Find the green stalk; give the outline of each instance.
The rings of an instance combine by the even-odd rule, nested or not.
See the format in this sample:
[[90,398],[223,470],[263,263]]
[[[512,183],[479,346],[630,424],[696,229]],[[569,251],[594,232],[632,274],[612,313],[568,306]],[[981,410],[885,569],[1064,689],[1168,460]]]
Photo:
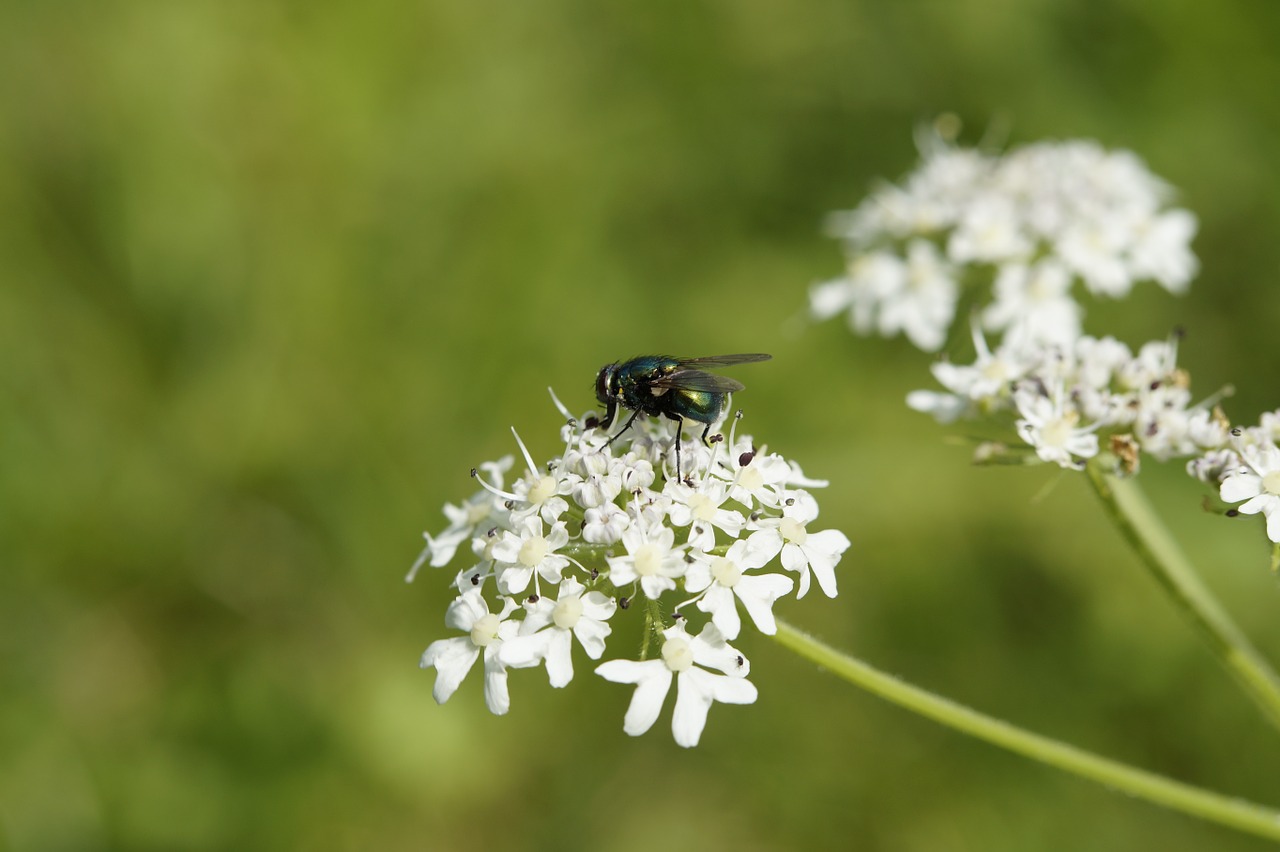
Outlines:
[[1222,663],[1257,703],[1272,724],[1280,729],[1280,677],[1249,641],[1201,581],[1198,574],[1147,500],[1134,478],[1117,477],[1096,460],[1086,466],[1088,477],[1110,518],[1160,585],[1201,634]]
[[1280,840],[1280,811],[1199,788],[1117,762],[1019,728],[909,684],[862,661],[842,653],[779,620],[776,640],[802,657],[833,672],[837,676],[884,699],[947,726],[1029,758],[1097,782],[1108,787],[1199,818],[1273,840]]

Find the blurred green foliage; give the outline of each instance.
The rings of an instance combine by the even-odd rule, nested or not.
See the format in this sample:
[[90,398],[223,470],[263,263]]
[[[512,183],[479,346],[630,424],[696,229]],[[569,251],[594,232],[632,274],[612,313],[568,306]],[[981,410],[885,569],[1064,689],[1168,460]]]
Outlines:
[[[905,392],[929,384],[926,358],[898,341],[853,340],[840,325],[800,323],[808,283],[838,273],[839,249],[819,234],[825,212],[854,205],[877,177],[897,177],[914,163],[913,128],[947,110],[964,119],[966,141],[1089,137],[1138,151],[1200,217],[1202,274],[1184,299],[1143,287],[1130,301],[1091,308],[1087,327],[1137,343],[1186,327],[1181,357],[1203,395],[1233,383],[1229,412],[1242,422],[1276,406],[1280,191],[1280,7],[1266,2],[759,2],[545,3],[14,2],[0,8],[0,554],[0,845],[17,850],[847,848],[866,850],[1260,849],[1263,844],[1137,803],[959,737],[837,683],[759,638],[750,645],[759,704],[714,708],[701,748],[686,753],[673,745],[665,719],[641,740],[620,731],[629,691],[593,678],[583,660],[571,688],[552,694],[540,672],[515,673],[511,716],[488,716],[475,675],[447,706],[435,706],[417,655],[444,630],[448,570],[401,582],[426,529],[443,527],[440,505],[471,493],[470,466],[513,451],[512,424],[540,458],[559,450],[547,386],[580,411],[601,363],[642,352],[771,351],[777,360],[750,375],[744,429],[831,482],[822,520],[850,534],[838,599],[786,603],[781,614],[886,668],[990,712],[1165,774],[1280,805],[1280,745],[1105,525],[1082,480],[1047,470],[977,470],[935,424],[903,408]],[[1173,466],[1148,465],[1143,478],[1213,585],[1266,653],[1280,657],[1279,601],[1259,526],[1203,513],[1200,487]]]

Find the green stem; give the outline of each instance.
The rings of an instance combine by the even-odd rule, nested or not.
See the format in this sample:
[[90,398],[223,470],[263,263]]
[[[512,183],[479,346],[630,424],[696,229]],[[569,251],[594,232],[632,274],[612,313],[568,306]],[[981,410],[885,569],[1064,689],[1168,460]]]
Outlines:
[[659,601],[655,599],[647,599],[644,623],[644,630],[640,655],[640,661],[648,660],[650,648],[654,646],[661,647],[661,636],[663,623]]
[[940,723],[1016,753],[1094,781],[1111,788],[1184,813],[1270,839],[1280,840],[1280,811],[1199,788],[1120,763],[1019,728],[909,684],[834,649],[779,620],[776,638],[782,645],[849,682],[891,702]]
[[1201,581],[1196,571],[1159,518],[1134,479],[1117,477],[1106,469],[1103,463],[1094,461],[1087,466],[1088,477],[1110,518],[1160,585],[1196,627],[1226,668],[1256,701],[1273,724],[1280,728],[1280,677],[1249,641]]

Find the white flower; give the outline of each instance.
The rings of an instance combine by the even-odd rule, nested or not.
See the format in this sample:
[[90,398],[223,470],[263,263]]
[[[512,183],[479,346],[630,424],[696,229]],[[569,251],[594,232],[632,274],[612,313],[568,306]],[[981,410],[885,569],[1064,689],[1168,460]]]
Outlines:
[[[1194,453],[1198,448],[1192,437],[1193,423],[1207,417],[1207,412],[1189,410],[1190,393],[1186,388],[1164,383],[1158,383],[1146,390],[1137,393],[1138,411],[1133,424],[1134,432],[1143,450],[1162,461],[1174,456]],[[1199,418],[1192,420],[1197,413]]]
[[1257,429],[1260,434],[1265,440],[1280,441],[1280,410],[1275,411],[1266,412],[1261,415],[1259,425]]
[[908,393],[906,400],[907,406],[913,410],[931,415],[940,423],[950,423],[956,421],[966,413],[970,407],[968,401],[958,395],[927,390],[916,390]]
[[809,295],[810,313],[815,319],[824,320],[851,308],[855,299],[855,289],[847,278],[841,278],[818,283],[811,287]]
[[630,518],[624,510],[612,503],[608,503],[597,507],[586,508],[584,515],[582,537],[585,542],[596,544],[613,544],[620,540],[623,532],[630,526]]
[[519,523],[515,532],[505,531],[491,549],[492,558],[503,566],[499,576],[499,589],[505,594],[518,594],[524,591],[535,572],[549,583],[560,583],[562,570],[569,564],[569,559],[555,552],[568,543],[569,537],[564,522],[556,522],[544,537],[542,518],[533,514]]
[[1198,269],[1198,262],[1189,245],[1197,229],[1196,217],[1188,211],[1174,209],[1144,221],[1137,230],[1136,243],[1132,248],[1130,259],[1132,274],[1137,278],[1151,278],[1171,292],[1180,293],[1185,291]]
[[[847,270],[848,281],[847,300],[850,327],[861,334],[870,333],[875,327],[875,318],[882,303],[905,288],[907,275],[905,264],[896,255],[886,252],[869,252],[851,261]],[[817,296],[826,296],[814,304],[815,316],[819,309],[829,309],[836,302],[831,297],[831,290],[817,292]]]
[[1266,517],[1268,538],[1273,542],[1280,543],[1280,451],[1273,443],[1262,446],[1247,446],[1242,453],[1243,465],[1225,476],[1220,487],[1220,497],[1227,503],[1242,503],[1236,510],[1244,514],[1256,514],[1260,512]]
[[715,528],[719,529],[732,538],[736,538],[743,528],[745,520],[740,512],[722,507],[730,496],[727,483],[709,478],[696,489],[686,484],[669,480],[664,488],[664,492],[671,500],[668,512],[671,523],[678,527],[690,526],[687,544],[700,550],[709,550],[715,546]]
[[973,198],[975,187],[982,186],[992,175],[993,159],[978,151],[959,148],[943,142],[935,136],[923,134],[916,139],[923,156],[921,168],[907,179],[908,197],[914,210],[908,223],[913,227],[898,236],[930,233],[955,224]]
[[964,208],[956,229],[952,231],[947,246],[947,256],[956,263],[983,262],[996,262],[1026,258],[1031,253],[1033,245],[1022,230],[1021,216],[1012,198],[990,193],[976,198]]
[[[751,704],[757,699],[757,689],[745,678],[749,671],[749,662],[727,643],[714,624],[707,624],[698,636],[690,636],[681,623],[663,631],[664,641],[659,659],[640,661],[613,660],[596,667],[596,673],[613,682],[635,684],[636,688],[624,720],[624,732],[636,737],[649,730],[659,715],[674,676],[677,686],[677,696],[672,725],[675,741],[682,747],[697,746],[712,702]],[[715,674],[706,669],[715,669],[726,674]]]
[[585,591],[585,587],[572,578],[567,578],[560,584],[558,600],[543,596],[525,606],[526,612],[519,635],[504,642],[499,652],[499,658],[505,665],[517,668],[534,666],[544,661],[551,685],[558,688],[567,685],[573,678],[571,647],[574,635],[590,658],[599,660],[605,649],[605,641],[612,629],[606,622],[616,611],[616,602],[599,591]]
[[1117,374],[1118,381],[1124,387],[1135,390],[1145,390],[1170,378],[1176,369],[1177,351],[1176,342],[1160,340],[1147,342],[1140,349],[1137,355],[1122,364]]
[[[733,464],[729,495],[735,501],[745,506],[752,506],[758,502],[764,506],[775,507],[781,502],[785,484],[796,475],[787,461],[780,455],[756,450],[748,437],[738,441],[729,453]],[[722,468],[718,473],[724,475]]]
[[704,592],[697,600],[697,608],[711,615],[712,621],[727,639],[736,639],[741,627],[735,599],[740,600],[757,628],[766,635],[774,635],[777,629],[771,607],[778,599],[792,591],[794,583],[790,578],[777,574],[750,574],[746,572],[762,567],[773,558],[775,551],[760,539],[737,540],[723,556],[702,555],[689,567],[685,580],[686,592]]
[[1014,394],[1015,405],[1021,417],[1017,422],[1017,431],[1022,440],[1033,447],[1041,459],[1068,468],[1078,468],[1083,465],[1075,458],[1088,459],[1098,453],[1097,425],[1079,428],[1079,412],[1065,403],[1061,384],[1057,385],[1051,395],[1046,395],[1031,383],[1023,383]]
[[1029,372],[1041,357],[1030,348],[1005,343],[994,354],[976,324],[972,330],[976,359],[972,365],[964,366],[956,365],[944,360],[932,365],[931,370],[935,378],[952,393],[940,394],[930,391],[915,391],[907,396],[907,405],[915,410],[931,414],[941,422],[950,422],[975,407],[986,412],[1002,407],[1013,383]]
[[748,541],[761,552],[780,553],[782,565],[785,569],[799,574],[797,599],[804,598],[810,587],[810,572],[816,578],[821,589],[829,597],[834,598],[838,592],[834,567],[850,544],[849,538],[837,530],[825,530],[814,533],[808,533],[807,525],[818,516],[817,501],[805,491],[796,490],[784,505],[782,518],[773,521],[751,536]]
[[438,703],[444,703],[454,693],[483,650],[485,674],[484,692],[488,709],[496,715],[506,714],[510,706],[506,669],[497,655],[503,642],[515,636],[519,624],[506,620],[516,605],[513,600],[506,598],[500,613],[491,613],[479,589],[473,589],[456,598],[446,613],[446,624],[468,635],[434,641],[425,651],[420,662],[421,668],[433,667],[438,671],[432,695]]
[[1118,374],[1133,357],[1131,350],[1128,346],[1112,337],[1098,338],[1084,336],[1075,341],[1074,347],[1077,360],[1076,373],[1082,384],[1092,389],[1103,389],[1110,385],[1114,376]]
[[653,462],[634,453],[630,453],[616,461],[614,469],[624,490],[632,493],[638,490],[645,490],[651,488],[656,480],[656,473]]
[[1229,439],[1229,426],[1225,421],[1225,417],[1216,412],[1210,411],[1202,407],[1198,407],[1191,410],[1187,423],[1187,437],[1191,444],[1199,448],[1213,449],[1224,446]]
[[[441,567],[451,561],[458,547],[473,535],[476,527],[492,517],[495,511],[495,498],[485,490],[480,490],[460,506],[445,504],[443,511],[450,523],[444,531],[435,537],[423,532],[427,545],[406,576],[406,581],[412,581],[420,567],[427,562],[433,567]],[[496,462],[484,462],[478,468],[491,477],[495,488],[501,489],[504,475],[512,466],[514,459],[509,454]]]
[[676,588],[675,580],[684,575],[687,565],[683,557],[683,549],[674,549],[674,532],[669,526],[646,530],[634,524],[622,533],[622,542],[627,550],[627,556],[609,557],[610,581],[619,588],[630,583],[639,582],[644,593],[649,599],[658,599],[664,592]]
[[952,270],[932,243],[926,240],[916,239],[908,243],[905,276],[899,289],[885,298],[880,307],[878,327],[882,335],[890,336],[900,331],[917,347],[926,351],[937,351],[945,341],[947,331],[954,316],[959,289]]
[[568,508],[568,503],[560,494],[560,489],[565,488],[568,483],[551,475],[535,473],[519,479],[512,485],[512,490],[521,505],[511,511],[512,520],[519,520],[536,512],[547,524],[554,524]]
[[597,507],[610,503],[622,492],[623,485],[620,467],[611,464],[612,459],[605,452],[590,452],[581,454],[577,457],[578,470],[565,474],[574,501],[583,508]]
[[1123,254],[1125,248],[1132,238],[1132,223],[1126,217],[1112,214],[1089,220],[1077,220],[1070,223],[1055,246],[1055,251],[1066,266],[1080,277],[1092,293],[1115,297],[1126,296],[1132,285],[1132,278]]
[[1194,458],[1187,462],[1186,468],[1188,475],[1207,483],[1220,484],[1223,477],[1229,474],[1242,465],[1242,461],[1238,453],[1230,449],[1211,449],[1201,456]]
[[515,482],[512,489],[516,506],[511,511],[511,520],[520,521],[529,515],[538,513],[547,524],[555,524],[569,506],[561,495],[569,493],[570,485],[563,477],[540,472],[516,430],[512,428],[512,432],[526,462],[528,473]]
[[828,480],[812,478],[806,475],[801,468],[798,462],[791,460],[786,460],[774,453],[773,458],[784,462],[789,469],[789,473],[784,482],[785,486],[800,488],[825,488],[830,484]]
[[1071,276],[1060,263],[1047,257],[1033,265],[1010,263],[1001,267],[996,277],[994,287],[995,301],[983,311],[983,321],[986,328],[1006,331],[1004,343],[1014,345],[1046,343],[1069,345],[1080,336],[1082,308],[1071,296]]

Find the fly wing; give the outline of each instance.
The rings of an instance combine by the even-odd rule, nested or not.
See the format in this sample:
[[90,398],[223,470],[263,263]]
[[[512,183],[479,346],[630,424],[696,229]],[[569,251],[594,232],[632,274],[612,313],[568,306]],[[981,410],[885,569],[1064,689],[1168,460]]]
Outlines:
[[730,393],[742,390],[744,385],[733,379],[692,369],[679,369],[669,374],[654,379],[647,384],[655,388],[678,389],[723,393]]
[[678,358],[681,367],[722,367],[770,360],[772,356],[764,353],[750,353],[746,354],[735,354],[703,357],[697,358]]

